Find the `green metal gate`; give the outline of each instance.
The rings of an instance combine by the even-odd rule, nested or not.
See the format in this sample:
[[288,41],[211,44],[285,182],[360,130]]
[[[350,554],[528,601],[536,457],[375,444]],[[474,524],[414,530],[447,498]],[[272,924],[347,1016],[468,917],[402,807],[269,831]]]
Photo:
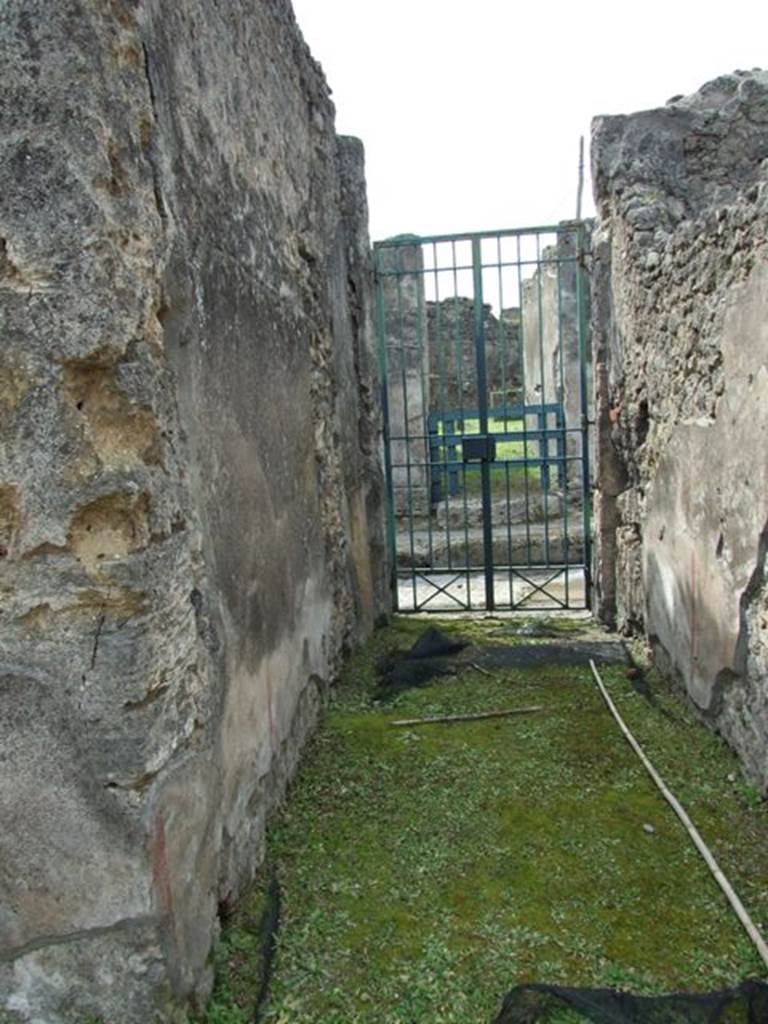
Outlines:
[[585,265],[587,233],[582,222],[565,222],[556,226],[432,237],[401,236],[374,244],[378,333],[384,416],[389,542],[396,607],[402,611],[586,608],[590,597],[590,488],[589,484],[588,293]]

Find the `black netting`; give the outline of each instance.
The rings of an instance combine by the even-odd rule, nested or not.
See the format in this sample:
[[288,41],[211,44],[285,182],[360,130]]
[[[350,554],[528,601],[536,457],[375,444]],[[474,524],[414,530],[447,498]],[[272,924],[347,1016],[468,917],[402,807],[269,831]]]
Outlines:
[[418,639],[410,650],[395,652],[387,657],[379,668],[379,685],[374,694],[374,700],[385,701],[408,689],[425,685],[435,677],[449,675],[476,666],[488,671],[507,668],[566,667],[587,667],[591,658],[598,664],[631,664],[623,644],[615,641],[590,641],[570,640],[566,642],[471,646],[461,639],[447,637],[435,628],[428,628]]
[[626,650],[621,642],[611,641],[596,641],[570,640],[563,643],[549,643],[483,646],[477,649],[477,656],[473,659],[483,667],[488,668],[571,667],[588,666],[591,658],[597,664],[630,664]]
[[768,1024],[768,985],[758,981],[746,981],[737,988],[709,994],[678,994],[655,997],[644,997],[608,989],[585,989],[543,985],[526,985],[512,989],[505,999],[501,1013],[495,1018],[493,1024],[628,1024]]
[[379,685],[374,694],[374,699],[383,701],[394,698],[397,694],[405,690],[424,685],[435,677],[454,673],[456,668],[451,659],[467,647],[467,643],[459,639],[448,638],[435,628],[428,628],[418,639],[411,649],[406,652],[399,651],[389,656],[379,668]]

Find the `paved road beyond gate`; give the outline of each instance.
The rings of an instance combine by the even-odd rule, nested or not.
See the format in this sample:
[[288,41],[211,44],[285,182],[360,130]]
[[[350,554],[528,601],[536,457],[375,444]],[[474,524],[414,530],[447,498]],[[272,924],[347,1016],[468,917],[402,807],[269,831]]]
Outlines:
[[407,611],[587,608],[590,586],[589,387],[588,293],[585,262],[588,235],[582,222],[566,222],[556,226],[432,237],[401,236],[374,244],[378,334],[384,411],[389,541],[397,609]]

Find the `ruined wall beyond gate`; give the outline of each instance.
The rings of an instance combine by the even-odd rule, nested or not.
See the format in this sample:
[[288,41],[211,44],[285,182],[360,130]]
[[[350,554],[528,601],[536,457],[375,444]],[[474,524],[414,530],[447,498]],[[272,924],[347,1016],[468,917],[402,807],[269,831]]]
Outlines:
[[[474,341],[475,331],[475,301],[470,296],[456,296],[426,303],[427,331],[429,342],[429,374],[431,385],[430,411],[448,411],[477,408],[479,401],[477,393],[477,358]],[[521,310],[517,307],[504,308],[497,316],[488,302],[482,306],[482,318],[488,394],[488,403],[491,408],[522,403],[523,359],[521,341]]]
[[385,573],[362,150],[357,141],[336,138],[329,92],[297,29],[288,0],[61,0],[7,0],[0,13],[0,592],[0,1014],[13,1020],[141,1022],[172,1018],[179,1006],[206,995],[218,908],[232,904],[260,861],[266,813],[280,795],[343,651],[364,636],[385,604]]
[[[571,487],[579,488],[582,478],[581,454],[582,448],[581,428],[583,404],[590,405],[590,395],[582,395],[582,360],[585,364],[584,373],[588,375],[591,356],[586,337],[583,346],[579,292],[578,265],[581,234],[571,229],[564,223],[560,227],[556,244],[545,249],[542,253],[535,273],[523,282],[521,318],[525,346],[524,367],[524,400],[526,405],[561,403],[568,432],[566,436],[567,468]],[[538,428],[537,416],[529,414],[528,425],[533,431]],[[555,428],[554,418],[547,417],[548,428]]]
[[768,524],[768,73],[734,73],[707,84],[696,95],[671,101],[666,107],[629,116],[598,118],[593,127],[593,169],[600,224],[595,240],[593,311],[599,441],[597,474],[598,612],[606,620],[647,635],[662,666],[677,676],[700,711],[736,747],[750,776],[768,789],[768,586],[766,579]]

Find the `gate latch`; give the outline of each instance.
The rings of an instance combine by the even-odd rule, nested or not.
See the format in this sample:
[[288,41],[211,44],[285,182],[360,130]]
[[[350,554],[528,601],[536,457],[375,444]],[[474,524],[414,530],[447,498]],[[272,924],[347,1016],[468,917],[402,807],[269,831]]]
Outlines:
[[496,455],[496,443],[495,438],[491,435],[466,435],[462,437],[462,460],[465,462],[480,461],[490,462],[495,461]]

